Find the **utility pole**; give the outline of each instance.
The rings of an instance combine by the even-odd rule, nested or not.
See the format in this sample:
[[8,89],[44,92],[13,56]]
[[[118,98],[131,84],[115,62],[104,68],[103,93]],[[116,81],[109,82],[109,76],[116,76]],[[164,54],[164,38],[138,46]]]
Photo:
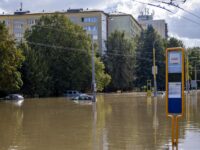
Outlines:
[[196,89],[197,91],[197,74],[196,63],[195,64],[195,77]]
[[197,80],[197,73],[196,66],[196,62],[195,64],[195,80]]
[[156,59],[155,56],[155,42],[158,40],[155,40],[153,44],[153,70],[154,84],[154,97],[158,96],[157,95],[157,86],[156,75],[157,71],[155,59]]
[[93,36],[91,33],[91,39],[92,37],[91,41],[92,39],[92,86],[93,98],[93,102],[96,102],[96,88],[95,73],[95,60],[94,56],[95,58],[94,49],[94,43],[93,39],[94,41]]
[[188,54],[187,52],[187,56],[186,69],[187,72],[186,77],[186,89],[189,94],[189,87],[190,89],[189,85],[190,87],[189,82],[189,59]]

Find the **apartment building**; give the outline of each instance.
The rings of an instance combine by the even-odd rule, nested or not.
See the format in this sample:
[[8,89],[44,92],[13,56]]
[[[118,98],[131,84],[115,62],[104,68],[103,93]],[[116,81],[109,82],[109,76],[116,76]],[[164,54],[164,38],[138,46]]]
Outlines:
[[[132,16],[133,15],[125,14],[108,14],[103,11],[99,10],[93,10],[73,9],[68,9],[67,11],[59,12],[56,13],[63,14],[68,18],[74,23],[83,27],[88,33],[92,35],[94,41],[98,46],[99,51],[100,55],[101,55],[105,54],[106,48],[105,41],[107,41],[107,39],[108,35],[115,31],[113,30],[125,31],[125,33],[128,38],[132,38],[139,34],[142,30],[141,26],[138,23]],[[18,11],[14,12],[14,14],[4,14],[0,15],[0,21],[5,23],[8,29],[10,34],[14,36],[17,42],[23,41],[24,39],[24,34],[26,30],[31,28],[32,26],[36,24],[39,18],[44,15],[50,15],[55,13],[56,12],[50,13],[45,12],[37,13],[31,13],[28,11],[23,11],[22,8]]]
[[141,25],[136,21],[132,15],[123,13],[111,13],[113,14],[109,14],[108,21],[108,35],[109,35],[116,30],[121,31],[125,33],[125,37],[128,38],[132,38],[132,39],[136,37],[138,34],[139,36],[142,31],[143,30]]
[[147,27],[151,25],[157,32],[162,38],[167,38],[168,36],[168,31],[167,22],[166,24],[165,20],[161,19],[162,20],[154,20],[153,18],[153,14],[142,14],[138,16],[138,21],[141,25],[144,28],[142,29],[147,29]]
[[[107,14],[102,11],[95,11],[97,10],[91,11],[83,11],[83,9],[70,9],[65,12],[58,12],[56,13],[63,14],[68,18],[74,23],[79,25],[83,27],[88,33],[93,35],[94,42],[98,45],[99,51],[102,55],[106,51],[105,42],[107,39]],[[5,15],[5,14],[0,15],[0,20],[1,22],[5,22],[6,26],[8,27],[9,33],[15,37],[17,42],[23,41],[24,39],[24,35],[25,31],[35,25],[39,18],[44,15],[50,15],[54,13],[44,13],[46,12],[38,13],[30,13],[29,11],[25,11],[19,10],[21,11],[14,12],[14,14]]]

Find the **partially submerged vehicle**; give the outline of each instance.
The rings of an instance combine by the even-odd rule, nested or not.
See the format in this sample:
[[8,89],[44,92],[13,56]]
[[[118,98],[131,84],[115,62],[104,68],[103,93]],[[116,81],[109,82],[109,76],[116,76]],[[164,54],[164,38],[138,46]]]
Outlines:
[[79,91],[73,90],[67,90],[64,94],[65,97],[67,97],[71,98],[79,96],[81,93]]
[[6,102],[11,103],[17,106],[21,106],[22,105],[24,101],[24,97],[22,95],[18,94],[9,94],[9,95],[2,99],[2,100]]
[[24,97],[22,95],[18,94],[10,94],[4,98],[6,99],[4,100],[16,100],[14,101],[19,100],[24,100]]
[[93,96],[86,94],[81,94],[75,97],[72,97],[72,100],[93,100]]

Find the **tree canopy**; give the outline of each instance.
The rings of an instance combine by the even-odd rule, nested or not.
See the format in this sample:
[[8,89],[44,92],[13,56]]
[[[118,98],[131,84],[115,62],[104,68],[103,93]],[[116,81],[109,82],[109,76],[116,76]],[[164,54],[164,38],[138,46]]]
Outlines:
[[15,40],[10,36],[6,27],[4,23],[0,23],[0,91],[8,93],[11,92],[18,90],[19,90],[23,83],[21,77],[19,70],[23,61],[24,61],[24,57],[21,50],[16,47]]
[[124,32],[116,31],[110,35],[106,43],[107,45],[107,49],[106,53],[104,57],[104,61],[106,65],[106,69],[109,74],[110,74],[112,79],[110,84],[108,88],[112,91],[115,90],[128,90],[133,89],[134,72],[135,66],[135,43],[125,38],[125,36]]
[[136,86],[140,88],[146,86],[147,84],[147,80],[151,80],[152,85],[153,87],[153,77],[152,73],[153,59],[153,46],[155,49],[155,55],[156,65],[158,69],[157,80],[157,85],[158,89],[164,89],[165,85],[165,61],[165,49],[163,41],[159,35],[157,34],[152,26],[149,26],[147,29],[142,32],[140,37],[138,40],[136,60],[136,75],[137,77],[135,81]]
[[[23,66],[23,78],[25,82],[23,89],[24,92],[30,95],[37,95],[41,96],[54,95],[61,95],[67,90],[72,90],[89,91],[91,88],[91,40],[89,35],[84,31],[82,27],[74,24],[63,15],[55,14],[41,17],[36,25],[33,26],[31,30],[27,31],[25,36],[26,40],[28,46],[24,46],[25,55],[27,58]],[[97,76],[97,84],[98,90],[102,90],[109,82],[110,78],[107,74],[104,73],[104,67],[100,60],[96,58]]]

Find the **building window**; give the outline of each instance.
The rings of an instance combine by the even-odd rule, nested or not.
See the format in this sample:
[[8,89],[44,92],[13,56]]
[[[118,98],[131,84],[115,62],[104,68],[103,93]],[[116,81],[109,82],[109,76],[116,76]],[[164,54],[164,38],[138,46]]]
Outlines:
[[74,23],[76,23],[80,22],[80,19],[74,16],[72,16],[68,18]]
[[0,21],[0,22],[5,24],[7,26],[11,25],[10,24],[10,20],[4,20]]
[[28,25],[34,25],[36,22],[34,19],[28,19]]
[[86,26],[83,28],[87,31],[92,31],[93,32],[97,31],[97,26]]
[[82,17],[82,22],[88,22],[86,23],[91,22],[97,22],[97,17],[84,17],[83,19]]

